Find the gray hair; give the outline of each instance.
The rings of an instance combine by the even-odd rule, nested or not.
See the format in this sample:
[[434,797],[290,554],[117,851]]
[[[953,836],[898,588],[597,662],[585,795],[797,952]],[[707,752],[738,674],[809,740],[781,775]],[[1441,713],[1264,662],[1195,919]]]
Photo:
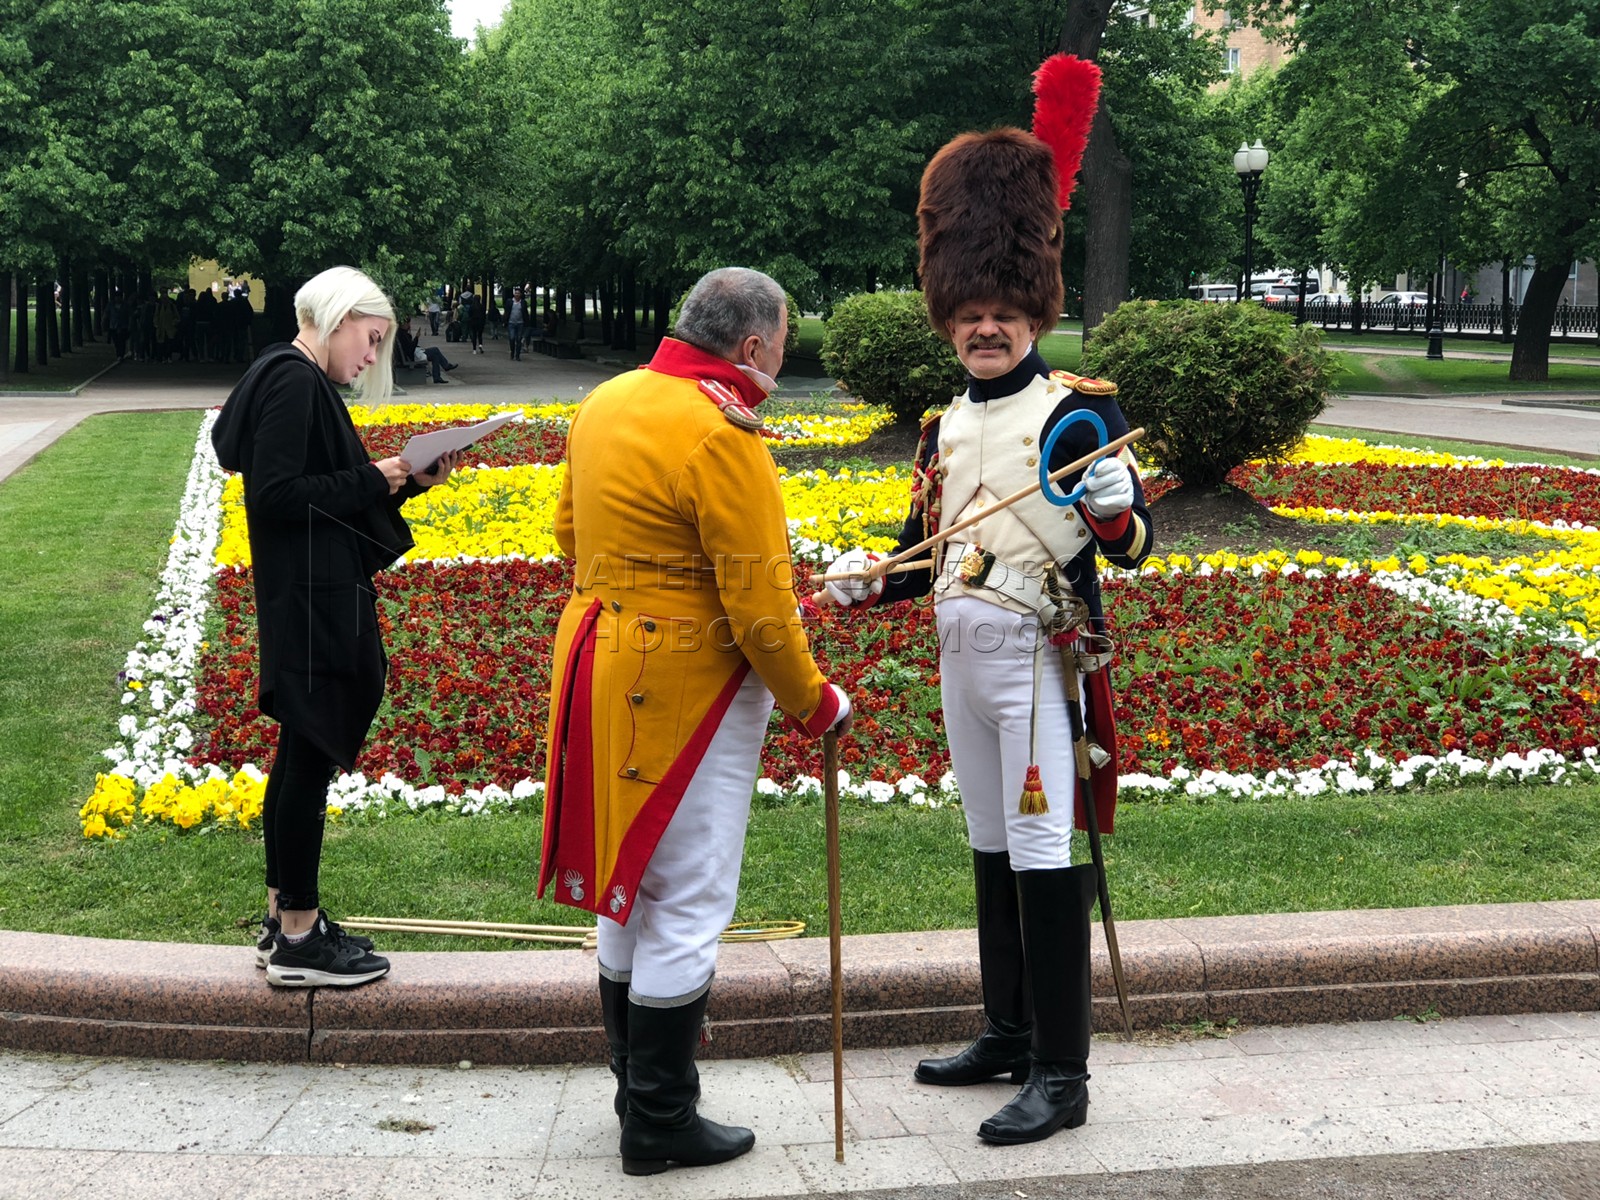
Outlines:
[[781,287],[767,275],[749,268],[729,267],[710,271],[697,282],[683,302],[674,332],[679,339],[724,357],[735,356],[741,341],[753,334],[770,343],[776,340],[786,308],[785,296]]

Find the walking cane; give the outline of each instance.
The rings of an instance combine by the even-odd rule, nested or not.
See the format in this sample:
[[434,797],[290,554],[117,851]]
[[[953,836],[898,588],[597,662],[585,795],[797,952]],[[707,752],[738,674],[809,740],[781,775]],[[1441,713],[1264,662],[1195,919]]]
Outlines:
[[843,1012],[841,960],[841,880],[838,782],[839,766],[838,732],[830,730],[824,733],[824,784],[831,989],[835,1135],[835,1157],[837,1162],[844,1163],[843,1072],[842,1018]]
[[1066,695],[1070,729],[1074,744],[1074,754],[1085,816],[1085,829],[1095,871],[1100,912],[1116,991],[1127,1039],[1132,1042],[1133,1032],[1127,987],[1111,908],[1108,881],[1099,828],[1092,771],[1088,747],[1086,716],[1078,696],[1078,672],[1073,649],[1064,645],[1061,650],[1067,686]]

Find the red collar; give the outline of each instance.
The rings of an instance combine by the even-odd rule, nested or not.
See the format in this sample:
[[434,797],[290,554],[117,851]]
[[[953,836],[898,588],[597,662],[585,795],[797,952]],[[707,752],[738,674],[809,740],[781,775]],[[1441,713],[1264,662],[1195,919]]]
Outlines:
[[646,368],[666,375],[693,380],[712,379],[733,388],[747,405],[753,407],[761,403],[767,396],[760,388],[731,362],[683,341],[668,337],[662,339]]

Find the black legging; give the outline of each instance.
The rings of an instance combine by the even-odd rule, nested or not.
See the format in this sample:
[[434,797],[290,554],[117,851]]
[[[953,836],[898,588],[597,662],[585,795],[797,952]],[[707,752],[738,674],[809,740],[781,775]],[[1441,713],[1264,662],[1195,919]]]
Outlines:
[[278,910],[313,911],[319,908],[318,877],[326,814],[326,795],[336,764],[313,742],[285,726],[280,726],[278,745],[263,797],[263,825],[266,865],[266,887],[278,889]]

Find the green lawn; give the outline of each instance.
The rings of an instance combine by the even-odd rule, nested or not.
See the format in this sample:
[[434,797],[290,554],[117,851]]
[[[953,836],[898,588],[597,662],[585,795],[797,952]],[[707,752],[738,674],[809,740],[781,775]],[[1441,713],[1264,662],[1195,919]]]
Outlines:
[[1421,394],[1577,392],[1592,394],[1600,401],[1600,368],[1571,364],[1551,363],[1548,381],[1539,383],[1514,382],[1509,379],[1508,360],[1495,361],[1448,357],[1439,361],[1413,356],[1370,354],[1334,349],[1334,354],[1339,370],[1333,381],[1333,390],[1340,393]]
[[[1358,334],[1345,330],[1325,329],[1323,333],[1324,344],[1333,349],[1372,348],[1378,349],[1401,348],[1420,354],[1426,350],[1427,340],[1425,333],[1393,334],[1363,332]],[[1445,357],[1465,353],[1498,355],[1509,361],[1512,350],[1511,343],[1488,339],[1446,336],[1441,342]],[[1551,357],[1569,357],[1600,360],[1600,344],[1591,338],[1588,342],[1552,342],[1549,349]]]
[[[163,826],[138,830],[122,842],[85,842],[76,817],[118,718],[117,672],[150,610],[197,428],[196,414],[116,414],[90,420],[0,487],[0,828],[0,927],[103,936],[244,944],[240,921],[260,910],[260,838],[244,833],[184,834]],[[1457,788],[1409,796],[1124,804],[1108,848],[1119,916],[1136,918],[1592,897],[1600,870],[1600,785],[1572,788]],[[335,912],[584,924],[584,915],[532,899],[539,835],[537,814],[480,819],[436,817],[344,824],[329,830],[323,888]],[[857,933],[971,926],[970,860],[960,811],[851,805],[843,813],[846,932]],[[744,919],[800,919],[816,933],[825,928],[821,805],[814,802],[755,807],[738,916]],[[507,948],[508,943],[388,935],[385,948]],[[106,463],[115,459],[117,479],[108,486]],[[1451,447],[1493,455],[1494,447]]]

